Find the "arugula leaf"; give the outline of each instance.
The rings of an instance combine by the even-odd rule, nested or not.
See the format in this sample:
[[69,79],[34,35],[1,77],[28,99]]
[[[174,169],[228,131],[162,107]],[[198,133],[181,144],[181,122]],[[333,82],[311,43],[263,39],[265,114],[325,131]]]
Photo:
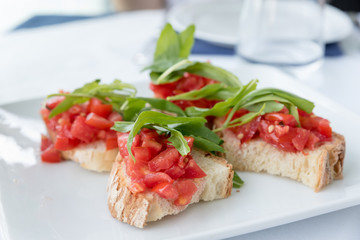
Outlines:
[[215,94],[221,90],[225,88],[224,87],[222,84],[209,84],[211,85],[206,85],[206,86],[198,90],[195,90],[181,94],[174,96],[167,97],[167,100],[194,100],[203,99],[203,98],[207,99],[208,96],[210,96],[214,97]]
[[[170,132],[171,135],[169,139],[180,153],[186,155],[191,150],[187,147],[187,143],[183,136],[194,136],[194,145],[198,146],[207,151],[224,151],[219,145],[222,141],[205,126],[206,119],[199,117],[174,117],[162,113],[151,111],[145,111],[139,115],[135,122],[116,122],[112,129],[121,132],[130,132],[128,137],[127,148],[130,155],[135,161],[135,159],[131,151],[131,145],[136,134],[143,128],[154,128],[161,131]],[[196,126],[196,130],[192,128]]]
[[188,60],[194,41],[194,36],[195,26],[193,25],[188,26],[183,32],[177,34],[171,25],[168,22],[163,29],[157,42],[156,49],[154,53],[153,63],[149,66],[146,67],[142,70],[151,70],[150,76],[152,81],[157,84],[161,84],[173,82],[183,77],[184,73],[187,72],[195,74],[216,80],[225,84],[228,86],[237,87],[241,86],[241,83],[235,75],[219,67],[217,67],[209,63],[195,62]]
[[[113,105],[113,110],[120,111],[120,106],[126,101],[127,97],[136,95],[136,89],[132,84],[124,83],[119,80],[115,80],[109,84],[99,84],[101,80],[96,80],[86,84],[83,87],[76,89],[71,93],[67,93],[51,94],[46,98],[50,98],[56,96],[63,96],[66,98],[52,110],[49,115],[49,118],[51,118],[70,109],[74,105],[83,103],[89,100],[94,97],[100,99],[104,103]],[[118,92],[121,91],[121,93]]]
[[[127,103],[124,108],[123,106],[122,112],[123,111],[124,120],[129,121],[135,120],[136,118],[141,112],[153,109],[159,110],[167,112],[176,114],[178,116],[186,116],[185,112],[179,107],[173,103],[163,99],[153,98],[138,97],[136,98],[129,98],[127,99]],[[146,107],[146,104],[149,104],[149,107]]]
[[177,149],[182,156],[183,156],[187,155],[190,151],[190,147],[189,147],[187,142],[182,134],[182,133],[175,129],[173,129],[166,127],[162,127],[169,131],[171,135],[170,136],[168,139],[171,144],[172,145]]
[[236,171],[234,171],[233,182],[233,188],[239,188],[243,186],[244,182],[239,176]]

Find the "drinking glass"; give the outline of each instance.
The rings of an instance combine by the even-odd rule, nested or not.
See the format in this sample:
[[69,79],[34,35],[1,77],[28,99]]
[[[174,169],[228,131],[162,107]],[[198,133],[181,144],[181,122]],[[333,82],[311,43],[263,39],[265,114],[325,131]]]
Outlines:
[[240,21],[238,34],[237,54],[241,57],[250,62],[267,64],[281,66],[298,66],[305,65],[316,62],[322,59],[324,54],[324,47],[322,30],[323,8],[326,0],[243,0],[240,16]]

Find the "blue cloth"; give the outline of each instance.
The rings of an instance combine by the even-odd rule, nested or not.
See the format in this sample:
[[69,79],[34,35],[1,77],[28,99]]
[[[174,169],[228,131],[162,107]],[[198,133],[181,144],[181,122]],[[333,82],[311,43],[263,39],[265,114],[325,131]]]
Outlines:
[[[13,29],[15,31],[20,29],[24,29],[35,28],[45,26],[58,24],[81,20],[92,19],[92,18],[108,16],[109,15],[89,16],[81,16],[73,15],[75,16],[67,15],[39,15],[31,18],[26,21]],[[227,55],[234,55],[236,50],[232,47],[226,47],[218,46],[202,40],[196,39],[192,52],[194,54],[204,54]],[[325,49],[325,56],[330,57],[334,57],[344,55],[338,43],[332,43],[330,44],[326,44]]]
[[[194,54],[205,54],[226,55],[234,55],[236,50],[232,47],[225,47],[214,45],[208,42],[202,40],[196,39],[195,42],[192,52]],[[340,47],[338,43],[331,43],[325,45],[325,56],[328,57],[333,57],[342,56],[343,52]]]

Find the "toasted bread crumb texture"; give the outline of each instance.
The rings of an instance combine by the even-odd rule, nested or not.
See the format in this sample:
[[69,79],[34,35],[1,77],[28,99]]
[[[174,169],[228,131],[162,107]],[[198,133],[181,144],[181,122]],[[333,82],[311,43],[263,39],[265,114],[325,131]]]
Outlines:
[[[147,222],[155,221],[160,219],[167,215],[175,215],[186,209],[188,205],[184,206],[176,206],[171,201],[167,200],[152,192],[133,194],[127,187],[130,182],[129,178],[126,174],[125,164],[119,153],[114,164],[110,176],[107,189],[108,193],[108,207],[113,217],[123,222],[127,223],[136,227],[143,228]],[[194,159],[201,168],[205,165],[210,167],[202,169],[207,173],[207,177],[196,179],[194,181],[198,189],[194,195],[190,204],[203,200],[208,201],[221,198],[225,198],[231,194],[232,178],[232,169],[231,165],[227,164],[225,160],[214,156],[209,156],[204,152],[193,149],[192,154]],[[219,172],[214,170],[219,169]]]
[[229,130],[225,130],[221,133],[224,140],[224,146],[226,159],[233,165],[234,169],[242,171],[263,172],[286,177],[299,181],[312,188],[317,192],[318,191],[336,179],[342,179],[343,164],[345,151],[345,141],[343,136],[333,132],[333,140],[318,147],[312,151],[308,150],[305,154],[302,152],[294,153],[282,151],[260,139],[255,139],[246,143],[240,144],[240,140],[236,137],[234,133]]
[[[60,151],[63,159],[70,160],[77,162],[84,168],[90,170],[98,172],[108,172],[111,170],[113,163],[116,158],[118,152],[117,148],[109,150],[106,150],[106,145],[104,141],[99,140],[88,144],[83,143],[79,145],[75,148],[70,150],[64,151]],[[56,133],[48,129],[49,135],[53,142],[55,141],[56,137]]]

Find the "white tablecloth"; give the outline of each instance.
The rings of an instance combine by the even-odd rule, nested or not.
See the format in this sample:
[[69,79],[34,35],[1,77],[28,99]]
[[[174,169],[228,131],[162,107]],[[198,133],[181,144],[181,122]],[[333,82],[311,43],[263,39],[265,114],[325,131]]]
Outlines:
[[[153,46],[149,42],[157,34],[162,23],[162,11],[145,11],[139,12],[125,13],[100,19],[91,20],[16,32],[0,37],[0,104],[12,102],[37,97],[43,97],[60,89],[70,90],[96,78],[100,78],[107,82],[117,78],[132,82],[143,80],[148,78],[147,74],[138,72],[142,66],[138,65],[135,56],[140,52],[144,52],[145,48]],[[347,50],[344,56],[324,59],[323,65],[318,70],[308,72],[304,70],[286,71],[286,73],[296,77],[300,81],[327,96],[360,115],[359,93],[360,85],[360,34],[354,30],[354,35],[342,42],[343,47]],[[346,209],[276,227],[235,237],[232,239],[360,239],[360,205]],[[192,56],[201,60],[210,59],[215,63],[231,70],[238,67],[247,69],[244,81],[253,74],[266,70],[273,77],[280,73],[279,69],[239,62],[236,57],[222,56],[203,56]],[[354,129],[354,134],[360,133],[358,129]]]

